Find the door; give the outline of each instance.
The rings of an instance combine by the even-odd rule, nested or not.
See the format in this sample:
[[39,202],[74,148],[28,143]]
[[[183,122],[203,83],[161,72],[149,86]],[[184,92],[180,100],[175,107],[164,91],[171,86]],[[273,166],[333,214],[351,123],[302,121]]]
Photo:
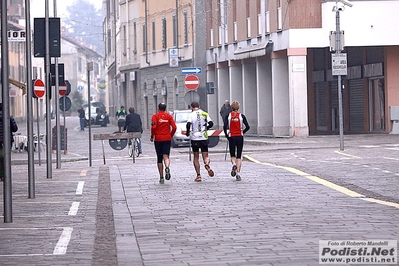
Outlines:
[[316,130],[321,131],[326,131],[327,129],[327,83],[323,82],[321,82],[315,84],[315,89],[316,103],[315,101],[316,109]]
[[365,100],[363,85],[363,79],[354,79],[349,81],[349,131],[355,133],[364,133],[365,129],[365,108],[364,104]]
[[385,131],[385,92],[384,79],[382,78],[369,79],[369,97],[370,127],[370,131],[374,132]]

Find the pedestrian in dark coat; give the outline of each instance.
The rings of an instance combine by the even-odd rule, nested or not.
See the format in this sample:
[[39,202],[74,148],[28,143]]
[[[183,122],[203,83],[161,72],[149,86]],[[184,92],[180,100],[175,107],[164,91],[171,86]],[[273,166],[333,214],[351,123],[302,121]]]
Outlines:
[[[3,127],[2,107],[2,104],[0,104],[0,181],[3,181],[4,179],[4,133],[3,135],[4,130],[8,130]],[[11,115],[10,118],[10,127],[9,129],[11,133],[11,148],[13,143],[14,142],[13,133],[18,131],[18,127],[15,120]]]
[[226,117],[232,112],[232,108],[229,102],[229,100],[225,100],[225,102],[223,106],[222,106],[220,110],[220,114],[222,118],[222,121],[225,121]]

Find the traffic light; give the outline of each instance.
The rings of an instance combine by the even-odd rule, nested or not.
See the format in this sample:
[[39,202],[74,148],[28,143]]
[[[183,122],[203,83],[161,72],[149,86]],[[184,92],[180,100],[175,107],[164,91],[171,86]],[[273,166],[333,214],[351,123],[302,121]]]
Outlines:
[[[45,57],[46,51],[45,43],[46,39],[45,32],[45,18],[34,18],[34,57]],[[50,48],[49,46],[50,57],[61,57],[61,50],[60,27],[60,18],[49,18],[49,40]]]

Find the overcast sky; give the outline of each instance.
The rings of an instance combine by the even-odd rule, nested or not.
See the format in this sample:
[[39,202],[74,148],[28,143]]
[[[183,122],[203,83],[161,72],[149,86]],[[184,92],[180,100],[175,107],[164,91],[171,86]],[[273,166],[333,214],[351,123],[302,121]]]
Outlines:
[[[31,18],[40,17],[45,17],[45,1],[41,0],[31,0],[30,6],[31,8]],[[67,6],[73,5],[72,4],[76,1],[80,1],[78,0],[73,1],[61,0],[56,0],[57,12],[57,17],[62,17],[66,16],[67,12],[66,11]],[[101,9],[102,7],[102,0],[88,0],[88,2],[92,3],[95,7],[97,9]],[[49,15],[50,17],[54,17],[53,6],[54,8],[54,0],[48,0],[50,9],[49,10]]]

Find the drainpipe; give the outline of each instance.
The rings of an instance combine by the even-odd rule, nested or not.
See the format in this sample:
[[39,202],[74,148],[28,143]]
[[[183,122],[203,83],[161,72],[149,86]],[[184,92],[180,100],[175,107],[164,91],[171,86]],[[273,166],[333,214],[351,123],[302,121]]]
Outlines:
[[148,0],[145,0],[145,31],[144,35],[145,41],[145,50],[146,62],[149,66],[150,64],[148,57],[148,5]]
[[178,23],[179,21],[178,16],[179,18],[178,12],[178,8],[179,8],[178,4],[178,0],[176,0],[176,48],[179,48],[179,23]]
[[[118,109],[118,104],[120,107],[119,101],[120,103],[120,97],[118,83],[117,81],[118,77],[118,70],[117,55],[118,51],[117,46],[117,30],[116,26],[117,22],[116,10],[117,6],[117,2],[115,0],[114,3],[114,13],[113,15],[114,19],[113,23],[114,29],[114,44],[115,56],[114,60],[115,74],[114,76],[115,80],[115,84],[117,91],[116,100],[115,98],[113,103],[114,105],[114,114]],[[88,100],[89,101],[90,99],[90,95]]]
[[125,0],[126,8],[126,33],[127,31],[125,43],[126,47],[126,58],[127,62],[130,62],[130,49],[129,32],[129,11],[128,0]]
[[[195,54],[196,46],[195,48],[196,43],[195,41],[196,35],[194,34],[192,34],[192,63],[193,65],[191,66],[195,67],[196,65],[195,56],[196,58]],[[195,23],[196,17],[192,14],[196,11],[195,10],[192,4],[190,2],[189,5],[191,10],[191,14],[192,20],[191,20],[193,32],[195,32],[196,29],[194,28],[196,25],[196,21]]]

